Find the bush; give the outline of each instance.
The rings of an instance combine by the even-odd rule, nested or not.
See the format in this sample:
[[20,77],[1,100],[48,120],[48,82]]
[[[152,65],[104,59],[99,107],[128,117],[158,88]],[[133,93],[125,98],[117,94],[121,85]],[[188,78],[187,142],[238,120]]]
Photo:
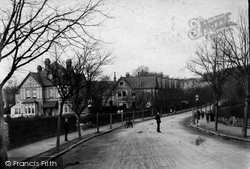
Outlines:
[[[53,116],[51,117],[36,117],[24,118],[26,117],[15,118],[11,119],[11,118],[6,119],[7,124],[8,122],[9,128],[9,149],[10,149],[25,145],[38,141],[48,138],[56,136],[57,130],[58,117]],[[76,127],[75,125],[76,121],[76,117],[71,115],[72,116],[67,116],[70,124],[69,132],[76,131]],[[63,133],[63,128],[62,126],[61,133],[62,135]],[[64,118],[62,119],[62,123],[63,125]]]

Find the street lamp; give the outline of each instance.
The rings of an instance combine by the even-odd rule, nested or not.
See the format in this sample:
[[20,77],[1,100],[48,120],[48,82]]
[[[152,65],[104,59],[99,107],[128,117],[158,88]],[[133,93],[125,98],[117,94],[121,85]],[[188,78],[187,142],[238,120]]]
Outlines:
[[196,111],[197,115],[196,113],[197,123],[197,127],[198,125],[198,107],[199,95],[196,95],[195,98],[196,103],[197,107],[197,113]]
[[88,104],[89,114],[91,113],[92,105],[92,100],[88,100]]

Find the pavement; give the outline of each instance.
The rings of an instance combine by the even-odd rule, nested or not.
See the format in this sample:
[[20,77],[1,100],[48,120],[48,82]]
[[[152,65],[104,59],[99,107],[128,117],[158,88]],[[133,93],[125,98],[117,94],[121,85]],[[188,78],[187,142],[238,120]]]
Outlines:
[[[40,154],[52,149],[56,147],[56,137],[52,137],[52,138],[45,139],[40,141],[23,146],[18,148],[12,149],[8,151],[8,157],[10,158],[14,157],[18,157],[18,161],[23,161],[29,158]],[[89,139],[106,133],[116,129],[122,126],[121,122],[119,123],[112,124],[112,128],[108,125],[100,126],[99,128],[99,132],[97,132],[97,128],[89,128],[81,131],[82,137],[87,136],[85,135],[89,136],[86,138]],[[73,140],[78,138],[78,132],[68,133],[68,140],[70,141],[65,141],[64,138],[66,136],[62,135],[60,137],[60,144],[61,146]],[[87,139],[85,138],[85,139],[83,141]]]
[[[9,158],[13,157],[17,157],[21,160],[19,161],[24,161],[24,160],[35,156],[41,154],[54,148],[55,148],[56,144],[56,137],[52,137],[54,138],[49,138],[41,141],[29,144],[25,146],[13,149],[8,151],[8,156]],[[214,131],[214,122],[211,122],[207,123],[206,119],[201,119],[198,124],[199,125],[190,123],[191,126],[205,132],[220,136],[243,141],[250,142],[250,129],[248,129],[247,136],[248,137],[241,137],[242,129],[243,128],[239,127],[230,126],[222,124],[218,124],[218,131]],[[92,128],[86,129],[81,131],[82,136],[86,136],[87,135],[88,137],[71,146],[67,149],[60,152],[51,157],[52,158],[64,153],[64,152],[68,151],[75,146],[85,141],[103,134],[107,133],[116,129],[123,126],[120,121],[119,123],[112,124],[112,128],[108,125],[101,126],[100,125],[99,130],[98,134],[96,128]],[[74,133],[69,133],[68,136],[69,141],[73,140],[78,138],[78,132],[72,132]],[[64,135],[60,136],[60,144],[62,145],[66,143],[67,143],[64,139]],[[136,119],[135,122],[139,122],[143,120],[142,119]],[[144,120],[150,119],[152,118],[146,118]]]
[[[45,139],[40,141],[23,146],[18,148],[12,149],[7,152],[8,153],[8,157],[11,161],[11,158],[15,159],[15,161],[24,161],[29,159],[35,156],[39,155],[56,147],[56,137],[52,137],[52,138]],[[79,144],[93,138],[98,136],[112,131],[118,128],[123,127],[124,127],[125,122],[122,123],[120,122],[116,123],[113,123],[111,128],[110,124],[101,126],[99,126],[99,132],[97,132],[97,128],[90,128],[82,130],[81,133],[83,139],[78,141],[79,142],[75,143],[68,148],[60,151],[59,153],[55,154],[49,158],[53,158],[68,151]],[[69,141],[65,141],[65,136],[63,135],[60,136],[60,146],[62,146],[65,144],[70,142],[70,141],[75,142],[76,139],[78,139],[78,133],[77,131],[68,134],[68,139]],[[135,119],[134,122],[138,122],[143,121],[142,119]],[[148,118],[144,118],[144,120],[147,120],[152,118],[150,117],[146,117]]]
[[250,129],[247,130],[247,137],[243,137],[241,136],[242,132],[242,127],[231,126],[229,125],[218,123],[218,130],[216,131],[214,130],[215,126],[215,122],[211,122],[207,123],[207,121],[205,118],[200,120],[199,121],[198,125],[191,122],[190,123],[191,126],[200,130],[204,132],[205,132],[219,136],[228,138],[229,139],[234,139],[247,142],[250,142]]

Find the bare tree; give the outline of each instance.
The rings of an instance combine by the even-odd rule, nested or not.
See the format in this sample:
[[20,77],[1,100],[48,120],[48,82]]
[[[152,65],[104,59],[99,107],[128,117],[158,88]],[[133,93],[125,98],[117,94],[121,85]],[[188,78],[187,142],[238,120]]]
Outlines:
[[49,80],[56,86],[61,99],[59,108],[57,130],[57,138],[56,145],[58,152],[60,147],[60,136],[61,122],[64,103],[69,105],[76,115],[77,119],[77,124],[79,139],[81,139],[80,120],[80,116],[82,112],[88,106],[88,102],[91,98],[92,91],[93,81],[100,76],[101,72],[101,67],[107,64],[112,60],[110,57],[111,53],[103,53],[98,47],[98,42],[91,44],[91,43],[82,50],[82,53],[76,52],[72,59],[68,59],[65,64],[62,60],[63,51],[59,53],[56,49],[55,54],[53,58],[55,58],[54,63],[46,65],[48,66],[47,75],[47,79]]
[[212,89],[213,91],[214,99],[216,103],[215,122],[215,131],[219,130],[218,129],[218,115],[219,111],[218,106],[219,100],[221,99],[223,88],[227,79],[230,74],[230,65],[225,59],[225,54],[221,51],[219,47],[225,45],[218,33],[217,36],[211,37],[211,41],[208,45],[200,46],[196,52],[196,54],[198,58],[194,60],[192,60],[187,64],[187,68],[191,71],[200,76],[207,82]]
[[15,105],[15,95],[18,89],[17,80],[15,79],[11,79],[13,80],[9,80],[5,86],[3,90],[5,97],[5,107],[8,109],[10,109],[11,106]]
[[111,53],[102,53],[97,47],[98,43],[94,43],[88,47],[84,48],[82,53],[77,52],[74,59],[72,59],[73,63],[71,67],[73,79],[68,79],[74,83],[69,86],[74,91],[69,99],[69,105],[76,115],[77,117],[77,124],[79,139],[81,139],[80,120],[80,116],[83,111],[88,107],[89,101],[94,99],[96,95],[101,95],[102,99],[102,94],[106,88],[101,81],[97,82],[98,78],[100,78],[102,72],[101,69],[104,66],[112,62]]
[[[0,7],[1,25],[3,28],[0,33],[0,60],[2,64],[9,62],[11,66],[9,71],[0,83],[0,100],[4,98],[2,92],[3,87],[16,71],[49,51],[54,44],[59,44],[65,46],[70,45],[81,49],[84,45],[86,37],[94,37],[88,33],[87,27],[94,26],[98,26],[100,22],[94,24],[93,20],[97,14],[105,16],[100,8],[101,4],[101,1],[93,2],[91,0],[87,3],[78,1],[70,5],[58,6],[52,1],[46,0],[41,1],[31,0],[11,0],[6,6],[4,5]],[[0,101],[0,164],[0,168],[4,168],[4,161],[7,160],[7,151],[4,139],[4,134],[3,103]]]
[[223,40],[224,40],[226,45],[220,46],[221,49],[226,57],[227,61],[231,63],[232,67],[234,67],[233,75],[241,85],[244,90],[245,102],[244,116],[244,120],[242,130],[242,136],[245,137],[247,136],[247,130],[249,113],[250,89],[250,66],[249,45],[249,24],[248,11],[246,10],[242,10],[239,15],[239,19],[237,25],[233,28],[235,29],[228,29],[228,31],[223,33],[222,36]]

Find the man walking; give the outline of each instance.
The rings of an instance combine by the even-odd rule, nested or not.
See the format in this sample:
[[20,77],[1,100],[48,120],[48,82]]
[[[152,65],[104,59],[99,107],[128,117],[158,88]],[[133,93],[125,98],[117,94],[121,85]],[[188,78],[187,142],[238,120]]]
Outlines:
[[160,117],[159,112],[158,112],[155,118],[155,119],[157,123],[157,132],[161,132],[160,129],[160,125],[161,121]]
[[65,141],[68,141],[68,138],[67,138],[69,126],[68,118],[66,116],[63,126],[64,124],[65,136]]

